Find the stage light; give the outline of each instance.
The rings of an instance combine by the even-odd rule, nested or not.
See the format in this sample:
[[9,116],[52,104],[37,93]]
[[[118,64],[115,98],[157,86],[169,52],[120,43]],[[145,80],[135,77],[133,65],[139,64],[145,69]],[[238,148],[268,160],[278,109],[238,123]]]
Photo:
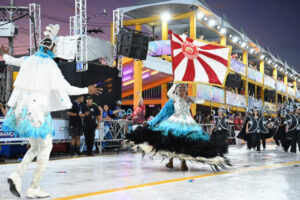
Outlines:
[[238,44],[242,44],[242,41],[238,41]]
[[244,41],[241,45],[241,47],[244,47],[242,48],[246,47],[247,43],[245,42]]
[[227,35],[229,36],[230,39],[232,36],[232,34]]
[[161,20],[165,21],[169,21],[171,18],[171,17],[170,13],[163,13],[161,16]]
[[221,34],[225,34],[227,32],[226,29],[227,28],[222,28],[220,32]]
[[246,49],[249,49],[249,46],[247,44]]
[[250,53],[254,53],[254,49],[252,47],[250,50]]
[[204,21],[207,21],[209,19],[206,17],[204,17]]
[[261,59],[265,59],[263,58],[266,56],[262,55],[260,57]]
[[216,21],[214,20],[210,20],[208,24],[210,26],[214,26],[216,23]]
[[236,36],[232,38],[234,39],[231,41],[236,42],[238,41],[238,37]]
[[272,60],[269,60],[268,63],[271,64]]
[[199,12],[198,11],[197,16],[198,19],[202,19],[204,16],[205,15],[201,12]]

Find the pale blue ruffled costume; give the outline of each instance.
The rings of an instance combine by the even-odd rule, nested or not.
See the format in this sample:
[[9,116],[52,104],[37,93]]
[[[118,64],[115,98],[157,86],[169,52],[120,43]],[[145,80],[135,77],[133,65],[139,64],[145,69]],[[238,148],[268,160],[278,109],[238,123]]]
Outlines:
[[32,122],[28,116],[29,116],[28,109],[25,107],[22,112],[21,116],[19,116],[19,119],[16,118],[13,107],[12,109],[11,107],[7,114],[5,120],[2,125],[2,130],[5,132],[10,132],[14,131],[15,133],[15,137],[33,138],[37,138],[40,137],[44,139],[48,134],[50,134],[54,137],[55,133],[52,123],[52,118],[50,114],[46,115],[45,119],[43,124],[37,127],[32,126]]
[[177,137],[186,137],[195,140],[201,140],[206,141],[210,140],[210,136],[204,131],[200,125],[195,122],[190,113],[190,104],[178,95],[174,94],[173,93],[176,87],[175,83],[169,91],[167,95],[171,98],[165,105],[158,115],[152,120],[148,122],[150,130],[157,131],[161,131],[164,136],[166,136],[170,133]]
[[[44,118],[43,123],[36,123],[31,116],[31,112],[28,112],[28,107],[24,106],[21,113],[20,114],[16,114],[15,112],[15,108],[10,108],[6,115],[5,119],[2,125],[2,130],[5,132],[14,132],[15,137],[32,138],[38,138],[40,137],[44,139],[48,134],[55,135],[55,132],[52,123],[52,118],[50,113],[49,112],[44,114]],[[48,59],[52,59],[54,58],[54,54],[50,51],[48,49],[47,53],[44,53],[44,47],[41,47],[39,51],[33,55],[42,58]],[[27,59],[27,57],[24,58]],[[30,93],[27,94],[30,95]]]

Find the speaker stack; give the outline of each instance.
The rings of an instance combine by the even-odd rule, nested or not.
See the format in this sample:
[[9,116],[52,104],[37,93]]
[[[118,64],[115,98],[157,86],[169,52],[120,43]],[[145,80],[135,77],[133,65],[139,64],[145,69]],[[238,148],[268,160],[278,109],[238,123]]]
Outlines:
[[147,56],[149,39],[150,39],[149,35],[148,34],[143,32],[125,29],[124,29],[122,30],[121,30],[118,36],[118,52],[119,54],[127,57],[141,60],[145,60]]

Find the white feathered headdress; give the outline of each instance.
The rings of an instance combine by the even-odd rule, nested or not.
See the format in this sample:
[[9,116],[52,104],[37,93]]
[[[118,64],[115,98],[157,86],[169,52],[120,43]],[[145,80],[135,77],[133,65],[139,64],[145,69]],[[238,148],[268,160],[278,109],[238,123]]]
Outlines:
[[57,41],[57,37],[60,27],[58,24],[52,25],[54,24],[49,24],[46,28],[46,32],[45,30],[44,34],[46,37],[42,40],[41,45],[42,46],[44,46],[50,49],[51,49],[56,42]]

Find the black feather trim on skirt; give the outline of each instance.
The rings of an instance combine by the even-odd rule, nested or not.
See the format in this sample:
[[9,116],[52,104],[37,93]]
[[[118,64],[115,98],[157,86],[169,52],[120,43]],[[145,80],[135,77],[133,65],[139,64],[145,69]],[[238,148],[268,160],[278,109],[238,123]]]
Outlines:
[[[162,135],[161,131],[153,131],[148,128],[143,126],[139,126],[131,133],[126,135],[127,143],[132,145],[135,150],[144,154],[150,153],[154,154],[159,154],[165,157],[174,158],[176,157],[181,159],[199,162],[205,163],[210,165],[216,168],[219,167],[225,168],[226,165],[231,165],[228,159],[220,155],[226,154],[228,147],[224,147],[219,149],[210,141],[196,140],[191,139],[186,136],[178,137],[169,132],[168,136]],[[218,143],[220,139],[216,139],[216,143]],[[217,151],[221,149],[221,153]],[[151,148],[147,151],[146,148]]]

